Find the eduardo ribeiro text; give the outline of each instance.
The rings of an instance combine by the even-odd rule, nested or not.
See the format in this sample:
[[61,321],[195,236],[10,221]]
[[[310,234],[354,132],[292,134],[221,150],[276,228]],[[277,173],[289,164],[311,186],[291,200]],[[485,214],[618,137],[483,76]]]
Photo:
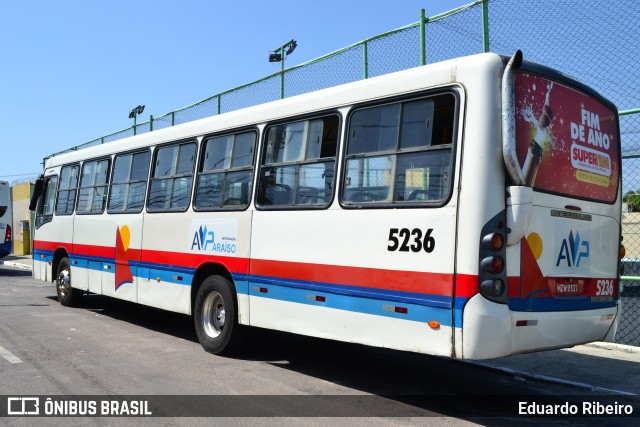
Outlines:
[[518,415],[580,415],[584,416],[595,415],[632,415],[634,409],[632,405],[624,404],[619,404],[617,401],[612,404],[604,404],[594,401],[585,401],[580,405],[567,402],[560,404],[544,404],[533,402],[519,402],[518,411]]

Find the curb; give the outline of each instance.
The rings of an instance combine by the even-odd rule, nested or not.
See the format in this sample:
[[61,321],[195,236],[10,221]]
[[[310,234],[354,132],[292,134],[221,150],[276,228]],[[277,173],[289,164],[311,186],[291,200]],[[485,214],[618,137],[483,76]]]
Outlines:
[[4,265],[10,267],[24,270],[31,271],[33,270],[32,266],[31,266],[24,264],[8,261],[0,261],[0,265]]
[[585,383],[577,382],[549,376],[522,371],[521,370],[493,365],[489,363],[478,361],[463,360],[463,362],[510,376],[517,380],[524,381],[529,380],[552,384],[560,384],[574,389],[608,395],[608,394],[624,396],[636,396],[635,393],[611,389],[601,387]]
[[590,347],[608,350],[614,351],[618,351],[635,354],[640,354],[640,347],[633,346],[615,343],[607,342],[592,342],[594,343],[585,344],[583,345]]

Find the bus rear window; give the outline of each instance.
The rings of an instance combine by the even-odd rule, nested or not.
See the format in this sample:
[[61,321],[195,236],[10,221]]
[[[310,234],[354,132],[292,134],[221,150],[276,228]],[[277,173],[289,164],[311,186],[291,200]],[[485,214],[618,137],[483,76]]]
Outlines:
[[571,197],[609,203],[615,202],[617,196],[620,170],[620,141],[616,113],[596,99],[562,84],[537,75],[521,72],[516,74],[515,85],[516,115],[516,136],[517,154],[527,184],[540,191]]

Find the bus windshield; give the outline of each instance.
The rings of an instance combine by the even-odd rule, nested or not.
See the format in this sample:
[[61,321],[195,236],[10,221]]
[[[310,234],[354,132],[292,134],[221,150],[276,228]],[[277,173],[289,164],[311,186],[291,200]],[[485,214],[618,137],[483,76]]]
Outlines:
[[617,197],[620,169],[620,145],[616,112],[592,97],[562,84],[537,75],[518,72],[515,81],[516,121],[516,137],[517,153],[527,185],[543,192],[613,204]]

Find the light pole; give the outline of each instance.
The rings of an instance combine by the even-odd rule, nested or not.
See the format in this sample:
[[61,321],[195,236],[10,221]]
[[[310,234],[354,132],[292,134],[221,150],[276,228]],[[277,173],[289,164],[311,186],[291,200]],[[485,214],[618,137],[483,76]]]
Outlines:
[[138,106],[132,109],[129,114],[129,119],[133,118],[134,120],[133,131],[134,129],[134,135],[136,135],[137,116],[143,113],[145,106],[143,105],[138,105]]
[[[297,46],[297,42],[292,39],[292,40],[280,47],[270,53],[269,58],[269,62],[280,62],[281,66],[280,72],[281,88],[281,99],[285,98],[284,97],[284,68],[285,58],[290,55],[294,51]],[[285,48],[287,49],[285,52]]]

